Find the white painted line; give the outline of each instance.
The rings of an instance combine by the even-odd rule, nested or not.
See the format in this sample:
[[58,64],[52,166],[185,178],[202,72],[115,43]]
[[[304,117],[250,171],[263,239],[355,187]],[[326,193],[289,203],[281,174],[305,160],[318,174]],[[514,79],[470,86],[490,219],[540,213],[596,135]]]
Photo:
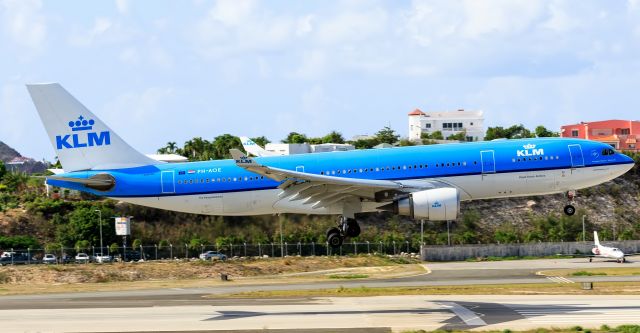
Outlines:
[[464,321],[466,325],[471,326],[483,326],[488,324],[483,320],[474,312],[454,302],[440,302],[440,304],[444,306],[449,308],[454,314]]

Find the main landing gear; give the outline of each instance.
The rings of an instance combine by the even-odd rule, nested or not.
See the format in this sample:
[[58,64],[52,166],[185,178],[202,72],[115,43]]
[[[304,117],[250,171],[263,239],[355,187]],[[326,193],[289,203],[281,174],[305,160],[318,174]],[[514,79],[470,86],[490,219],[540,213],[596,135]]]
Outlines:
[[345,237],[349,237],[353,238],[359,236],[361,231],[359,224],[356,219],[350,218],[340,217],[339,222],[337,227],[330,228],[327,232],[327,241],[330,246],[335,249],[340,247],[343,243]]
[[569,204],[566,205],[563,210],[564,210],[564,212],[567,216],[571,216],[575,214],[576,210],[574,206],[572,204],[575,197],[575,191],[568,191],[566,195],[568,200],[569,200]]

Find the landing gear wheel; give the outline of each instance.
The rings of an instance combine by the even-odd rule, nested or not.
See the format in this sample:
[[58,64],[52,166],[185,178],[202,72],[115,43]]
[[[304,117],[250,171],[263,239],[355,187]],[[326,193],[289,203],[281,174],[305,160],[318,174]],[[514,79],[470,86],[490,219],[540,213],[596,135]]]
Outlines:
[[575,214],[575,208],[574,206],[569,204],[564,207],[564,213],[569,216],[571,216]]
[[329,245],[330,246],[334,249],[340,248],[342,245],[344,238],[341,234],[338,228],[333,228],[328,231],[327,241]]
[[590,257],[589,260],[589,262],[592,262],[593,258]]
[[341,234],[340,229],[336,228],[338,227],[335,227],[328,229],[326,235],[327,241],[332,234],[336,234],[340,235]]
[[623,257],[622,259],[622,263],[625,263],[626,262],[626,258]]
[[361,231],[361,229],[357,220],[353,219],[346,219],[346,221],[344,221],[342,226],[344,235],[351,238],[358,237]]

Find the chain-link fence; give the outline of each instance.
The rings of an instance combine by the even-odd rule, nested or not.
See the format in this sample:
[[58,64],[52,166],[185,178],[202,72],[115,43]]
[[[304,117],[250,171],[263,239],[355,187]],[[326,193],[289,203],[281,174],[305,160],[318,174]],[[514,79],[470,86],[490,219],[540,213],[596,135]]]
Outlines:
[[397,255],[403,253],[419,253],[421,245],[409,241],[399,242],[394,241],[390,242],[345,242],[339,249],[333,249],[326,243],[305,243],[301,242],[291,243],[267,243],[251,244],[247,243],[233,244],[203,244],[194,246],[193,244],[170,244],[165,246],[153,245],[142,245],[135,247],[110,247],[68,248],[34,249],[0,249],[0,265],[15,264],[58,263],[81,263],[97,261],[123,261],[185,259],[199,258],[201,254],[211,251],[218,252],[227,258],[246,257],[322,256],[337,255],[380,254]]

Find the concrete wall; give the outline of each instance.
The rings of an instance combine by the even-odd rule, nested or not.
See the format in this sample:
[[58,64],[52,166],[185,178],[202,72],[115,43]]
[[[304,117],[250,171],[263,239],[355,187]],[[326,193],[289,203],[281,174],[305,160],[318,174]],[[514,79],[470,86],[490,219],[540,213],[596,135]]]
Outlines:
[[[458,261],[473,258],[486,257],[493,256],[497,257],[516,256],[520,257],[527,256],[546,256],[559,254],[591,253],[592,243],[574,242],[562,242],[552,243],[547,243],[496,244],[470,245],[438,246],[424,246],[421,250],[421,259],[427,261]],[[604,245],[618,247],[625,253],[640,253],[640,240],[633,241],[603,242]]]

